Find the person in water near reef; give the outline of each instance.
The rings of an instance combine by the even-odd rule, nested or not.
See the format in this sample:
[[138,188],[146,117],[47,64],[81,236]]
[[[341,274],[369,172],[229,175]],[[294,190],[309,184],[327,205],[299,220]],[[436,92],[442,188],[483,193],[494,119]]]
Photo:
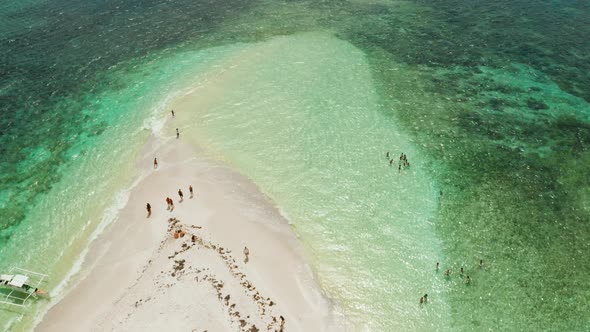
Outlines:
[[151,215],[151,205],[148,203],[147,202],[146,207],[148,213],[147,217],[149,218]]
[[389,161],[389,165],[392,166],[393,163],[393,159],[392,159]]
[[479,265],[480,269],[481,267],[482,269],[484,264],[482,259],[480,259]]
[[419,301],[420,304],[423,304],[424,302],[424,297],[421,297]]
[[461,277],[463,275],[464,271],[463,266],[462,268],[461,266],[460,271]]
[[157,158],[154,158],[154,168],[155,170],[158,166],[158,163]]
[[192,185],[189,185],[189,188],[190,198],[194,197],[193,196],[193,189]]
[[436,269],[438,272],[439,268],[439,262],[437,262],[436,265]]
[[466,283],[468,286],[471,282],[471,279],[467,274],[466,279]]
[[428,295],[426,294],[422,297],[424,297],[424,302],[427,303],[428,301]]

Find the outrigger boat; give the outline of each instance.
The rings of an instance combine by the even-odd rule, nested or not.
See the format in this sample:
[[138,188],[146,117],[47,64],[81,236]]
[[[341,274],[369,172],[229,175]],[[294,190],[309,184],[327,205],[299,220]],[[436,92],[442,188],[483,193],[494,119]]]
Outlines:
[[27,301],[40,295],[47,294],[47,292],[38,287],[45,281],[48,276],[44,274],[23,269],[15,267],[11,267],[8,274],[0,274],[0,304],[5,304],[23,307],[28,307],[31,303]]

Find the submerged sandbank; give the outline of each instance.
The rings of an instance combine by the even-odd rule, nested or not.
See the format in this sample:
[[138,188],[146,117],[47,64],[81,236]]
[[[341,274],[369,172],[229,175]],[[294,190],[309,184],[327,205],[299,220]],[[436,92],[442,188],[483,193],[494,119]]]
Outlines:
[[[203,148],[208,155],[221,159],[251,179],[285,212],[302,241],[321,287],[340,304],[347,317],[359,330],[423,330],[449,327],[451,323],[444,278],[434,269],[437,261],[446,266],[440,243],[434,232],[434,223],[440,198],[439,191],[429,175],[433,168],[417,147],[422,142],[417,142],[401,127],[391,110],[382,104],[365,54],[351,44],[325,32],[312,32],[275,38],[256,44],[219,59],[216,65],[195,77],[193,92],[178,100],[178,126],[182,139],[189,139]],[[389,70],[403,77],[404,67],[392,61]],[[399,167],[399,157],[402,152],[408,156],[411,167]],[[430,306],[419,306],[419,298],[429,293]]]

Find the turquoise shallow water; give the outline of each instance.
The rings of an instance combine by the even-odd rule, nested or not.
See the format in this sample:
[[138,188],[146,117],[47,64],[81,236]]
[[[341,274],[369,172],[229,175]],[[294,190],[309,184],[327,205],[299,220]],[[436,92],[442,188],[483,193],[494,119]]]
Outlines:
[[[0,3],[0,269],[16,263],[52,274],[51,288],[58,285],[97,226],[125,201],[125,190],[135,181],[133,159],[150,130],[157,128],[161,110],[174,92],[198,82],[203,89],[221,85],[225,89],[200,112],[198,142],[251,178],[284,210],[305,242],[321,283],[361,330],[590,330],[588,291],[590,219],[589,145],[590,138],[589,15],[588,3],[557,1],[533,4],[528,1],[499,1],[474,4],[461,1],[287,1],[161,2],[124,0],[106,3],[59,2]],[[407,153],[412,165],[403,178],[387,166],[383,153]],[[433,271],[437,259],[455,271],[448,280]],[[421,309],[415,304],[424,289],[432,289],[432,304]],[[474,279],[468,288],[456,273],[462,265]],[[224,63],[234,63],[253,50],[246,62],[221,74]],[[1,311],[2,327],[16,315],[11,311]],[[24,330],[33,318],[33,312],[13,329]],[[484,258],[485,269],[476,268],[478,259]],[[104,172],[105,164],[118,172]]]
[[[398,329],[422,330],[449,327],[449,309],[445,299],[446,286],[434,268],[435,262],[443,259],[440,244],[434,233],[433,221],[439,200],[439,194],[411,140],[402,134],[394,121],[381,113],[369,66],[363,53],[350,44],[325,33],[308,33],[273,40],[253,46],[223,61],[209,72],[198,76],[194,95],[179,112],[191,125],[180,124],[185,135],[251,177],[281,208],[305,243],[322,286],[337,302],[355,324],[371,330]],[[410,156],[411,167],[398,170],[398,160],[391,165],[385,155],[388,150],[396,160],[401,150]],[[429,293],[431,306],[416,306],[423,293]]]

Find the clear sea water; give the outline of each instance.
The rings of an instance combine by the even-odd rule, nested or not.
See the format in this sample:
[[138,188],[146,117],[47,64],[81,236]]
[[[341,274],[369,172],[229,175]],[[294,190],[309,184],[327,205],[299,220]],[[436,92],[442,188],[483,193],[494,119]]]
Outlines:
[[[504,330],[590,331],[590,325],[590,155],[590,3],[579,1],[296,1],[131,1],[89,2],[1,1],[0,7],[0,270],[15,265],[51,274],[49,288],[57,295],[90,239],[109,222],[125,202],[128,188],[142,175],[135,174],[135,162],[149,133],[159,130],[171,99],[190,90],[198,96],[183,131],[211,154],[251,178],[282,209],[305,246],[321,286],[359,331]],[[0,310],[0,326],[16,331],[29,330],[46,303],[41,301],[22,317],[16,310]],[[400,152],[406,153],[412,166],[399,172],[396,167]],[[473,281],[468,286],[458,274],[462,266]],[[429,303],[420,307],[418,299],[428,292]],[[392,167],[384,155],[388,150],[395,160]],[[448,279],[441,272],[449,267],[454,270]]]

